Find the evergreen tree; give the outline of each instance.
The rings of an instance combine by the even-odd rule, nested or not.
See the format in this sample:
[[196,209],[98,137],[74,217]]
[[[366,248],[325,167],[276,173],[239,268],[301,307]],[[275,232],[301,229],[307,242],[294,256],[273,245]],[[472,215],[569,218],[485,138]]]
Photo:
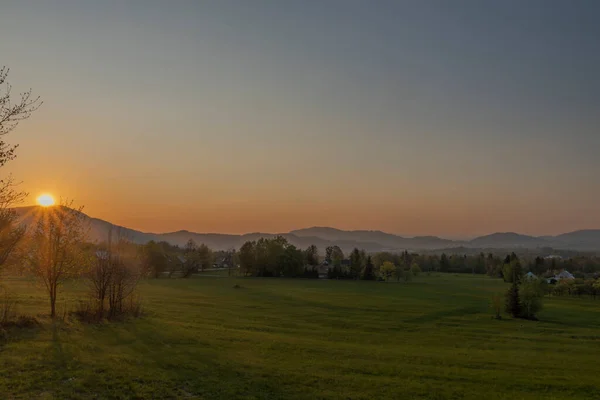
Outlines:
[[440,271],[443,272],[448,272],[450,265],[448,258],[445,253],[442,253],[440,261]]
[[514,317],[519,317],[521,314],[521,309],[519,295],[519,288],[517,282],[514,280],[509,290],[507,291],[506,296],[505,311],[510,314]]
[[371,256],[367,256],[366,263],[363,274],[362,279],[365,280],[374,280],[375,278],[374,270],[374,266],[372,262]]
[[363,261],[361,253],[358,249],[359,248],[354,248],[350,256],[350,273],[352,278],[355,279],[359,279],[361,276]]

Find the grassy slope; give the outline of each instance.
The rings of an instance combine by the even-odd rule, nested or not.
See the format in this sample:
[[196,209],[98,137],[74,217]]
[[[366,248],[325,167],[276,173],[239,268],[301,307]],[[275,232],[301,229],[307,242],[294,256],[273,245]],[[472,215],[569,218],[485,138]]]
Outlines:
[[[423,277],[408,284],[361,282],[258,279],[199,278],[188,280],[159,280],[144,282],[141,288],[148,315],[141,320],[96,326],[45,323],[43,328],[26,332],[0,349],[0,398],[151,398],[338,399],[426,398],[437,399],[538,399],[600,398],[600,376],[597,369],[600,356],[600,302],[584,299],[548,299],[540,322],[491,319],[488,304],[492,292],[506,290],[503,283],[483,277],[447,276]],[[16,279],[4,283],[20,295],[21,311],[34,314],[46,312],[45,299],[33,291],[31,282]],[[82,289],[69,288],[69,296]],[[234,282],[244,286],[233,290]]]

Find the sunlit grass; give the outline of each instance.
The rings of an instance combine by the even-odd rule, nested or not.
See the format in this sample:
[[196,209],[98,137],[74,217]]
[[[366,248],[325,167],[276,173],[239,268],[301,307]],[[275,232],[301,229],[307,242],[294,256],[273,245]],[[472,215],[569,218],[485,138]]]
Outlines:
[[[555,298],[547,300],[539,322],[515,320],[492,320],[488,304],[492,293],[506,290],[503,282],[482,277],[444,275],[436,277],[421,277],[409,284],[309,280],[201,278],[145,281],[140,285],[147,316],[123,323],[84,325],[73,322],[53,325],[45,318],[43,328],[23,333],[0,349],[0,392],[7,398],[144,398],[347,399],[416,398],[557,399],[594,398],[600,383],[596,365],[600,355],[600,301]],[[31,281],[21,277],[4,282],[19,296],[21,311],[35,315],[49,312],[47,302]],[[66,287],[64,307],[74,306],[85,286]]]

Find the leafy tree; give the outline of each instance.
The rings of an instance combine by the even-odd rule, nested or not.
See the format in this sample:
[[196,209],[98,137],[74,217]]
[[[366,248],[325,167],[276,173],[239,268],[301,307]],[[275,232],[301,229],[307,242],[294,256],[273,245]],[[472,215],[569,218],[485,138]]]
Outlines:
[[523,269],[519,260],[510,258],[512,259],[508,264],[504,264],[503,269],[503,275],[504,281],[510,283],[515,282],[519,283],[521,281],[523,273]]
[[401,261],[399,264],[395,265],[395,273],[396,279],[398,282],[406,275]]
[[168,249],[167,251],[168,244],[163,242],[149,241],[142,249],[142,262],[143,270],[149,275],[155,278],[159,278],[163,273],[170,269],[170,261],[167,255]]
[[411,267],[411,271],[412,275],[416,277],[417,276],[421,273],[421,269],[417,263],[415,262],[413,262]]
[[526,280],[521,284],[520,297],[520,309],[522,317],[528,319],[536,319],[536,315],[542,308],[542,301],[543,291],[538,280]]
[[380,276],[387,280],[391,278],[394,275],[396,268],[392,262],[388,261],[384,261],[380,268],[379,267],[379,272]]
[[365,266],[362,277],[363,280],[373,280],[375,279],[374,266],[372,261],[371,256],[367,256]]
[[256,274],[258,268],[257,261],[257,245],[256,241],[248,241],[243,244],[238,253],[239,260],[241,273],[244,275],[251,275]]
[[247,242],[240,248],[239,256],[241,272],[245,275],[249,275],[262,277],[273,276],[277,277],[282,276],[298,276],[302,274],[304,265],[304,256],[303,252],[287,242],[285,238],[281,236],[271,238],[261,238],[257,241]]
[[304,262],[309,266],[314,267],[318,265],[319,264],[318,257],[318,250],[316,246],[314,245],[310,245],[304,252]]
[[330,262],[333,266],[337,266],[337,267],[341,266],[341,263],[344,258],[344,254],[342,250],[337,246],[332,246],[331,249],[331,255]]
[[473,257],[470,261],[471,266],[473,275],[474,274],[484,274],[486,271],[486,264],[485,255],[481,252],[478,257]]
[[200,269],[203,271],[210,268],[214,262],[214,254],[212,250],[206,245],[203,242],[196,250],[197,257]]
[[392,253],[388,252],[378,252],[373,255],[372,259],[375,269],[377,270],[382,266],[384,262],[388,261],[393,263],[394,259],[394,255]]
[[509,290],[507,291],[505,299],[505,311],[514,317],[519,317],[521,314],[521,309],[519,293],[519,288],[517,282],[514,280]]
[[333,247],[334,246],[329,246],[327,247],[326,248],[325,257],[325,261],[326,261],[331,264],[332,263]]
[[281,256],[280,261],[281,269],[283,276],[290,277],[295,277],[301,275],[304,269],[304,259],[302,251],[298,249],[293,245],[289,245],[285,247],[285,248]]

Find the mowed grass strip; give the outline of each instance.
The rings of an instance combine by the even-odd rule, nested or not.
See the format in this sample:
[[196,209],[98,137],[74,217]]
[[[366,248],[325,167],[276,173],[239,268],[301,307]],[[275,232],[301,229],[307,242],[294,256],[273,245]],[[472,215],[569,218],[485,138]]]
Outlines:
[[[491,294],[505,291],[507,287],[500,281],[481,276],[441,275],[423,276],[409,283],[394,283],[209,277],[142,281],[140,289],[146,313],[142,319],[88,326],[76,322],[54,323],[41,317],[42,327],[11,333],[12,339],[0,348],[0,399],[129,399],[185,398],[296,399],[552,399],[600,399],[600,302],[589,299],[547,298],[539,321],[493,320],[489,308]],[[32,315],[44,315],[48,307],[42,291],[29,278],[4,279],[4,285],[18,295],[20,311]],[[86,289],[81,284],[65,287],[63,309],[72,308]]]

